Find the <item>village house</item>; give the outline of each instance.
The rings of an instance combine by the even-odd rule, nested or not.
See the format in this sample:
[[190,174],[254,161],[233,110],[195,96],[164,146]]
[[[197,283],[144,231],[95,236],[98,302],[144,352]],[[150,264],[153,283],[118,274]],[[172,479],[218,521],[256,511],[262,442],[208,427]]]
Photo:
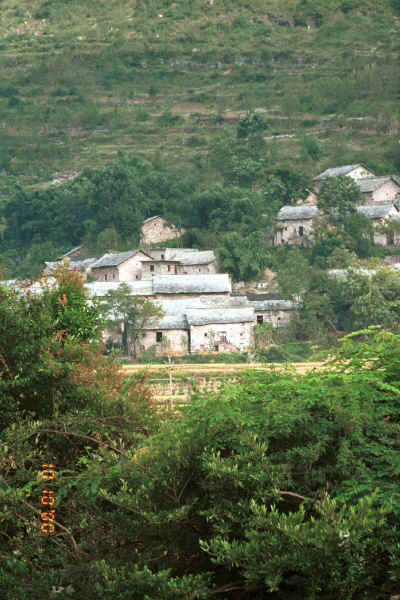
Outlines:
[[395,177],[388,176],[386,177],[368,177],[356,181],[356,183],[364,197],[363,204],[371,204],[382,203],[386,204],[390,203],[394,203],[400,200],[400,186]]
[[352,165],[346,165],[338,167],[329,168],[324,171],[318,175],[313,179],[314,183],[316,192],[317,192],[324,180],[330,177],[346,176],[351,178],[355,181],[357,181],[367,177],[374,177],[374,174],[370,171],[362,164],[354,164]]
[[[313,236],[313,230],[320,212],[317,206],[299,205],[301,206],[285,206],[280,209],[277,216],[277,231],[275,237],[275,244],[278,245],[283,243],[294,244],[311,243]],[[393,246],[400,245],[400,232],[392,231],[381,231],[382,227],[389,224],[392,221],[400,221],[400,215],[399,211],[395,205],[390,203],[386,204],[376,204],[356,206],[358,212],[371,220],[374,230],[374,244],[384,246]]]
[[150,246],[153,244],[161,243],[181,236],[186,231],[182,228],[178,228],[173,225],[168,223],[162,216],[154,216],[145,220],[141,228],[140,245],[143,246]]
[[287,326],[294,314],[298,309],[298,304],[290,300],[286,300],[281,298],[275,299],[271,299],[269,294],[253,294],[248,296],[250,305],[253,307],[255,315],[255,321],[257,325],[268,323],[277,328]]
[[91,265],[91,274],[99,281],[109,281],[124,282],[140,280],[142,276],[142,261],[147,260],[151,260],[151,257],[141,250],[132,250],[126,252],[106,254],[97,261]]
[[254,309],[245,307],[243,308],[224,308],[212,309],[208,308],[188,310],[186,316],[189,328],[190,353],[209,352],[220,352],[243,351],[249,350],[252,345],[252,335],[254,324]]
[[394,246],[399,244],[400,242],[399,232],[389,231],[382,231],[382,227],[389,224],[392,221],[398,221],[400,217],[399,211],[395,205],[391,203],[386,204],[377,204],[361,206],[356,207],[358,212],[371,220],[374,230],[374,244],[382,246]]
[[173,277],[166,275],[157,275],[152,279],[153,295],[157,298],[172,297],[177,298],[186,296],[213,295],[230,295],[232,288],[231,280],[228,274],[224,274],[194,275],[177,275]]
[[143,261],[142,268],[142,277],[147,279],[158,274],[162,275],[193,274],[217,273],[217,261],[213,251],[201,251],[193,249],[183,249],[165,248],[156,253],[153,249],[147,253],[153,256],[151,261]]
[[312,238],[313,232],[314,221],[319,212],[318,207],[313,205],[298,205],[294,206],[288,205],[281,208],[278,213],[277,218],[277,229],[274,241],[276,245],[287,243],[291,244],[296,243],[302,243]]

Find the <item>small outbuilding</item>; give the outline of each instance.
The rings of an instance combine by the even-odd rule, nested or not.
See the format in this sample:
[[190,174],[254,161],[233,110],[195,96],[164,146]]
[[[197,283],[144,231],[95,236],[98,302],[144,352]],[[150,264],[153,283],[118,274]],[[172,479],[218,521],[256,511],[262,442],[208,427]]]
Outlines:
[[163,217],[156,215],[158,216],[153,216],[145,220],[141,229],[140,246],[150,246],[153,244],[161,243],[181,236],[185,230],[167,222]]

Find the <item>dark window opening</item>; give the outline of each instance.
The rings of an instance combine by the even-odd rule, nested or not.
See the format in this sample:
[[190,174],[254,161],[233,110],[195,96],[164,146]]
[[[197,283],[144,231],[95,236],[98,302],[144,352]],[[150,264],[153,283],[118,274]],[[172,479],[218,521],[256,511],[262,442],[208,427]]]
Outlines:
[[163,334],[161,333],[163,332],[156,332],[156,341],[157,343],[162,341]]
[[261,315],[257,315],[257,324],[259,325],[263,324],[263,316]]
[[299,235],[302,236],[304,235],[304,228],[303,226],[299,226]]
[[170,271],[171,267],[172,266],[168,265],[168,273]]
[[176,275],[178,271],[177,266],[178,265],[174,265],[174,272]]
[[107,274],[105,274],[104,277],[104,281],[107,281]]
[[154,272],[154,265],[150,265],[150,271],[153,272]]
[[163,254],[161,254],[161,259],[164,260],[165,255]]

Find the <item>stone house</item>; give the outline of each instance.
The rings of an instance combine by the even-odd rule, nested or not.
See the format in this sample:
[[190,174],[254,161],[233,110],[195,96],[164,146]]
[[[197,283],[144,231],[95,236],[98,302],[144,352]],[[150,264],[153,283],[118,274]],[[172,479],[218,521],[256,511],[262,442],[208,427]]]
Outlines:
[[300,205],[294,206],[288,205],[282,207],[279,211],[277,217],[277,229],[274,241],[276,246],[285,243],[302,243],[312,238],[314,221],[319,212],[318,207],[313,205]]
[[231,278],[227,273],[222,274],[194,275],[177,275],[173,277],[166,275],[155,275],[152,280],[153,294],[155,298],[174,298],[204,295],[222,295],[229,296],[232,290]]
[[374,177],[374,174],[366,168],[363,164],[359,163],[360,164],[346,165],[338,167],[329,168],[324,171],[318,175],[314,178],[315,190],[317,191],[325,179],[332,177],[346,176],[350,177],[355,181],[368,177]]
[[177,249],[173,255],[174,259],[180,262],[181,267],[179,271],[183,274],[212,274],[217,273],[217,262],[216,257],[213,251],[200,251],[184,252],[180,249]]
[[227,352],[247,348],[251,343],[252,328],[254,324],[254,311],[251,307],[246,297],[212,296],[203,295],[195,297],[169,298],[158,299],[154,301],[161,307],[164,315],[160,318],[153,318],[144,324],[145,333],[141,341],[142,348],[146,350],[152,348],[158,353],[164,353],[181,354],[190,352],[213,352],[222,351]]
[[399,211],[395,205],[391,203],[385,204],[377,204],[361,206],[357,206],[357,211],[371,220],[374,230],[374,243],[381,246],[396,245],[400,244],[400,232],[382,231],[382,227],[389,224],[392,221],[398,221],[400,217]]
[[180,265],[179,261],[160,259],[161,260],[153,259],[149,261],[148,260],[142,261],[142,279],[150,279],[156,275],[176,275],[181,272]]
[[213,352],[247,351],[252,346],[254,319],[254,310],[248,307],[240,308],[225,308],[208,308],[187,310],[186,316],[189,328],[190,353]]
[[217,273],[217,261],[213,251],[201,251],[194,249],[184,249],[164,248],[156,252],[153,250],[147,252],[153,256],[151,262],[143,262],[142,267],[142,278],[150,278],[155,275],[200,274]]
[[[278,245],[283,243],[298,244],[311,241],[313,237],[313,230],[316,224],[318,216],[320,212],[317,206],[299,205],[301,206],[286,206],[282,207],[277,216],[277,231],[275,237],[275,244]],[[391,232],[379,231],[392,220],[395,221],[400,220],[400,215],[399,211],[395,205],[391,203],[379,203],[375,204],[357,206],[357,211],[371,220],[375,231],[374,236],[374,243],[381,246],[394,245],[400,245],[400,232]]]
[[278,299],[270,299],[268,294],[255,294],[251,296],[250,303],[254,310],[255,316],[255,322],[258,326],[264,323],[270,323],[273,327],[277,328],[285,326],[289,323],[294,314],[298,308],[298,304],[290,300]]
[[149,246],[153,244],[165,242],[165,241],[179,237],[186,231],[182,228],[178,228],[171,224],[168,224],[164,218],[160,216],[154,216],[145,220],[141,229],[140,246]]
[[141,250],[132,250],[126,252],[106,254],[97,261],[91,265],[91,271],[94,277],[99,281],[107,281],[126,282],[140,280],[142,275],[142,260],[151,260],[151,257]]
[[155,349],[158,354],[169,353],[176,355],[189,353],[189,334],[187,322],[185,314],[167,313],[163,317],[150,319],[144,326],[144,332],[140,340],[140,344],[141,350]]
[[356,181],[357,184],[364,197],[364,204],[384,203],[385,204],[394,203],[400,199],[400,186],[397,180],[390,176],[385,177],[367,177]]

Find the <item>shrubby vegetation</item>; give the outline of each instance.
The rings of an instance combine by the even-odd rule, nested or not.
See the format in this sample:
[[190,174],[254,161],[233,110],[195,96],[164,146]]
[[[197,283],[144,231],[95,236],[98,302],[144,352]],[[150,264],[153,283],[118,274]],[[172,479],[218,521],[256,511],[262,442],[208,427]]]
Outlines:
[[[246,373],[237,384],[229,384],[217,394],[197,395],[179,417],[154,412],[142,377],[124,385],[107,357],[89,365],[86,357],[67,373],[72,387],[84,394],[76,403],[62,382],[58,390],[68,401],[44,412],[40,396],[32,407],[33,415],[16,409],[11,397],[5,404],[13,413],[13,422],[2,424],[0,459],[0,594],[7,600],[43,600],[62,585],[65,597],[158,599],[205,599],[217,597],[239,600],[269,598],[273,599],[382,600],[396,593],[400,584],[398,475],[400,338],[397,334],[368,330],[346,337],[331,360],[331,369],[299,377],[289,370]],[[49,535],[40,534],[40,466],[51,461],[56,467],[56,533]],[[13,386],[3,363],[0,369],[1,383]],[[19,359],[19,373],[22,378],[31,367]],[[10,314],[10,306],[0,305],[1,319]],[[67,307],[64,296],[54,291],[55,296]]]

